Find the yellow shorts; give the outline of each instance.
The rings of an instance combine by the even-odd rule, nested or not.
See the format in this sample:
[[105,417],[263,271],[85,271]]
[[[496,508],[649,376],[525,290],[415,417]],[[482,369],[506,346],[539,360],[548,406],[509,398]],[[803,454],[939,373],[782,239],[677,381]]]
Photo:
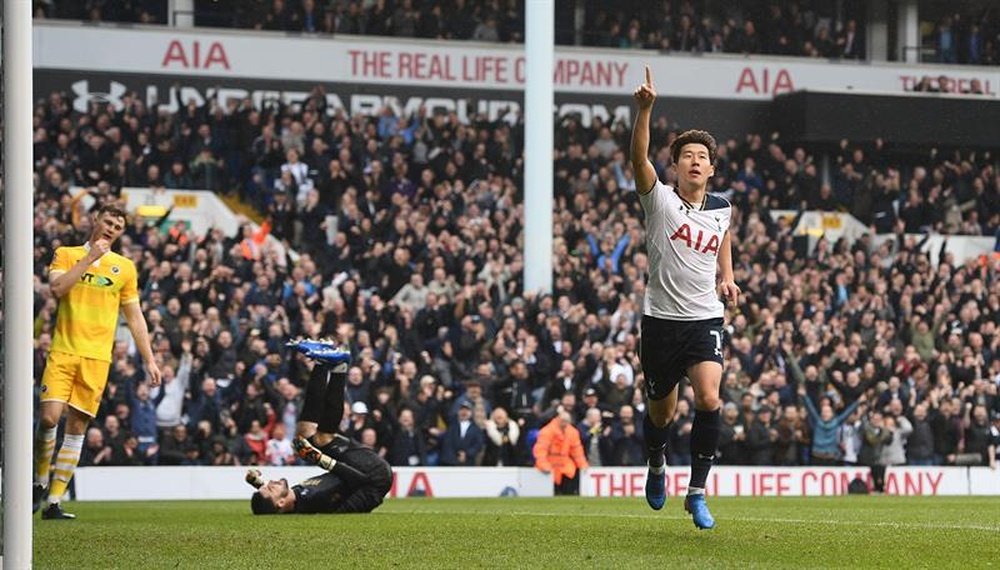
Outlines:
[[42,380],[41,401],[55,401],[62,402],[92,417],[96,416],[109,376],[110,362],[88,358],[61,352],[50,352],[47,361]]

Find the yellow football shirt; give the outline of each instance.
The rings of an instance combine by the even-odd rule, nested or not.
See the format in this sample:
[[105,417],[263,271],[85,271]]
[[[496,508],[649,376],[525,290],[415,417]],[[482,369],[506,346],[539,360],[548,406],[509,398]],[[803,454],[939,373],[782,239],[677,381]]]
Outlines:
[[[52,351],[69,353],[88,358],[110,361],[121,306],[139,302],[136,268],[131,260],[113,252],[109,252],[96,262],[90,265],[79,281],[59,300],[54,338],[51,347]],[[54,259],[50,267],[50,279],[69,270],[89,252],[89,245],[73,247],[61,247],[56,250]]]

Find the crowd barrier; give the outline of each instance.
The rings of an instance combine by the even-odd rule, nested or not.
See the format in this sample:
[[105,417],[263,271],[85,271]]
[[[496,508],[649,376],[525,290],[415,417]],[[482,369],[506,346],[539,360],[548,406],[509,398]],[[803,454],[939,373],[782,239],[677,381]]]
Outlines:
[[[251,490],[244,482],[245,467],[161,467],[86,467],[77,470],[74,483],[76,499],[84,501],[141,500],[219,500],[248,498]],[[550,477],[532,468],[490,468],[404,467],[394,469],[394,484],[389,494],[390,498],[422,497],[459,498],[481,498],[511,496],[546,497],[554,495]],[[775,467],[720,466],[712,468],[705,492],[714,496],[773,497],[846,495],[851,482],[857,477],[871,485],[871,473],[869,467]],[[1000,495],[1000,471],[984,467],[889,467],[885,479],[885,494],[903,496],[971,496]],[[642,497],[646,473],[642,467],[598,467],[582,471],[579,494],[590,497]],[[316,467],[265,467],[260,468],[266,480],[285,478],[292,484],[322,472]],[[666,490],[672,496],[686,494],[689,475],[688,467],[667,467]]]

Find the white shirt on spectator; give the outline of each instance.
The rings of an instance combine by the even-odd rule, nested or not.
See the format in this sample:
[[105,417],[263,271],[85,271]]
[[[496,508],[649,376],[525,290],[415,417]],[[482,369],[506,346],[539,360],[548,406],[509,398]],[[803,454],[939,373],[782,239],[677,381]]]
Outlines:
[[625,379],[625,386],[632,386],[634,382],[634,377],[632,368],[628,364],[617,363],[611,367],[610,372],[611,381],[614,383],[619,376],[620,375],[624,375]]
[[182,413],[185,395],[188,388],[191,366],[191,355],[185,355],[179,364],[175,377],[170,381],[150,390],[150,399],[154,400],[158,397],[161,390],[165,393],[156,409],[156,422],[158,428],[168,428],[176,426],[182,423]]
[[[634,373],[630,365],[617,362],[609,368],[607,381],[614,384],[619,375],[625,375],[625,386],[632,386],[634,382]],[[598,366],[591,379],[592,383],[596,384],[602,381],[604,372],[604,366]]]
[[411,283],[406,283],[392,298],[396,305],[403,306],[408,306],[414,313],[422,309],[426,306],[426,302],[427,296],[430,291],[427,286],[417,287]]
[[839,436],[841,445],[843,450],[843,461],[850,463],[857,463],[858,459],[858,455],[861,447],[861,435],[859,425],[848,423],[844,423],[841,427]]
[[311,180],[308,176],[308,166],[303,162],[289,163],[285,162],[281,167],[281,172],[290,172],[298,185],[298,189],[296,198],[299,203],[304,202],[309,190],[313,188],[313,184]]
[[289,439],[270,439],[267,443],[267,457],[270,465],[279,466],[291,464],[294,460],[295,453]]

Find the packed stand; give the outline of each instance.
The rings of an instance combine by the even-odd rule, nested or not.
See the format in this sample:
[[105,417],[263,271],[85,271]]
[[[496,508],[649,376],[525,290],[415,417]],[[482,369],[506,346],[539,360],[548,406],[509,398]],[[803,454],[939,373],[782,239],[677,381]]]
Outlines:
[[[556,42],[560,44],[689,52],[762,54],[847,59],[865,59],[866,6],[861,2],[846,2],[839,12],[834,3],[809,1],[743,3],[721,2],[670,1],[617,0],[584,2],[583,26],[576,28],[575,4],[571,2],[556,2]],[[179,14],[193,17],[196,26],[237,28],[336,35],[366,35],[505,42],[524,42],[525,0],[195,0],[193,14]],[[922,39],[926,53],[921,60],[954,64],[997,65],[1000,61],[1000,22],[995,11],[969,9],[967,13],[956,13],[941,18]],[[86,1],[70,0],[35,0],[35,17],[93,21],[168,24],[167,0]]]
[[657,49],[662,51],[761,54],[853,59],[866,58],[864,39],[864,12],[851,2],[839,17],[832,4],[819,2],[766,3],[752,7],[736,2],[713,3],[711,10],[704,10],[704,4],[690,1],[650,3],[632,1],[628,2],[600,3],[587,13],[588,21],[585,30],[594,30],[584,38],[585,45],[630,48]]
[[947,64],[996,65],[1000,64],[1000,16],[995,9],[983,9],[964,13],[956,12],[944,16],[934,24],[931,32],[923,37],[923,44],[930,52],[921,59],[925,62],[938,62]]
[[[204,188],[238,194],[267,214],[260,229],[247,224],[239,235],[194,235],[185,225],[136,217],[119,244],[140,270],[141,298],[163,374],[163,388],[149,389],[129,340],[116,343],[109,386],[85,447],[83,465],[188,465],[285,464],[295,462],[290,445],[306,375],[305,362],[282,347],[289,337],[332,337],[352,350],[343,432],[379,450],[395,465],[531,465],[536,434],[564,409],[577,427],[589,465],[642,465],[643,378],[636,352],[648,265],[640,209],[627,156],[628,124],[580,124],[573,116],[560,121],[556,135],[555,280],[550,296],[523,292],[522,125],[519,118],[461,124],[455,114],[397,116],[391,107],[369,118],[329,111],[320,88],[302,106],[254,109],[247,103],[189,105],[171,116],[126,95],[121,112],[95,105],[90,115],[73,113],[64,94],[54,94],[36,107],[35,379],[41,378],[57,303],[48,290],[46,270],[57,245],[82,243],[88,230],[87,204],[115,201],[121,187]],[[902,232],[994,233],[1000,224],[999,177],[987,155],[930,155],[913,164],[896,162],[883,143],[842,145],[832,186],[820,184],[812,150],[757,135],[721,143],[715,187],[737,206],[733,234],[736,279],[745,293],[729,314],[722,463],[985,462],[996,430],[1000,300],[996,260],[957,264]],[[879,233],[900,233],[893,239],[818,244],[811,252],[786,221],[772,221],[770,209],[848,209]],[[668,447],[672,464],[686,461],[692,412],[686,387]],[[680,128],[660,118],[652,127],[653,159],[661,178],[670,181],[667,146]],[[73,198],[70,185],[88,188]],[[264,238],[268,232],[292,251]]]
[[168,16],[168,0],[32,0],[34,18],[49,18],[90,22],[112,22],[162,25],[170,23]]

